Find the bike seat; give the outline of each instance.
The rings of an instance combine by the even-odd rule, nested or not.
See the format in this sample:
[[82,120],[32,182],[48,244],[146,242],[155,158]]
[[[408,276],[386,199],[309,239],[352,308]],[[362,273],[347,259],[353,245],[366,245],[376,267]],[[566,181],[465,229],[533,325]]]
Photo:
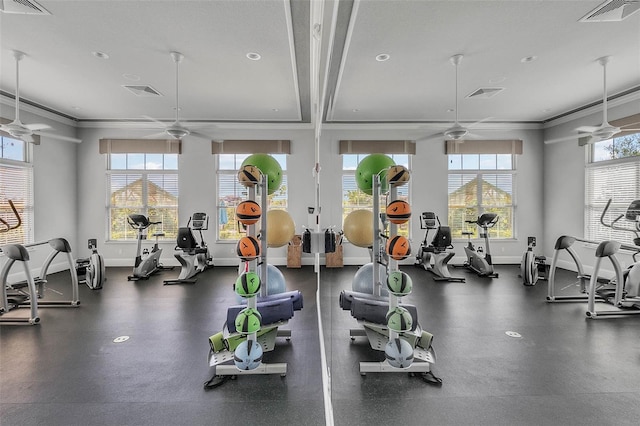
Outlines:
[[473,235],[473,232],[463,232],[460,234],[465,235]]
[[153,233],[152,236],[155,237],[161,237],[165,236],[165,233],[161,232],[163,233]]

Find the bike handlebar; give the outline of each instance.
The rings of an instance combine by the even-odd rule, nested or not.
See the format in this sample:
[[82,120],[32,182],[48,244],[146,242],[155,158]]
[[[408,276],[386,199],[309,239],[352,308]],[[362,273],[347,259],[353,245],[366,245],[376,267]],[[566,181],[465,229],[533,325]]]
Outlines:
[[21,226],[22,221],[20,216],[12,200],[7,200],[17,220],[16,224],[12,226],[6,221],[4,219],[0,218],[0,222],[7,228],[5,229],[0,230],[0,233],[5,233],[17,228]]
[[621,214],[609,224],[605,223],[604,218],[609,209],[613,199],[610,198],[607,203],[600,216],[600,221],[603,226],[608,227],[612,229],[617,230],[629,232],[636,234],[640,231],[640,222],[636,221],[635,226],[636,230],[616,225],[617,222],[625,216],[625,214]]

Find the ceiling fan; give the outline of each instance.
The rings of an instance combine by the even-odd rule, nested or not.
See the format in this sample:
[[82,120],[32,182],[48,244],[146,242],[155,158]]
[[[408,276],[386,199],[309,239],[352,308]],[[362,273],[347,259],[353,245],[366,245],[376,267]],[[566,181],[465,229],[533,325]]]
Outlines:
[[39,142],[34,139],[33,135],[45,135],[52,138],[67,141],[80,142],[80,140],[73,138],[48,133],[40,132],[43,130],[52,128],[46,124],[23,124],[20,120],[19,114],[20,110],[19,106],[20,102],[19,81],[19,62],[24,58],[25,54],[19,51],[13,51],[16,65],[16,82],[15,105],[15,119],[11,122],[4,123],[0,124],[0,130],[8,134],[12,137],[26,142],[39,144]]
[[[458,110],[458,68],[463,58],[463,54],[456,54],[450,58],[450,61],[454,66],[456,70],[455,95],[455,120],[452,126],[440,133],[428,137],[427,139],[435,139],[443,137],[446,139],[458,141],[466,137],[477,137],[469,132],[469,128],[463,126],[459,123]],[[469,127],[481,123],[477,122]]]
[[[628,128],[630,126],[636,125],[640,127],[640,123],[631,123],[621,127],[612,126],[608,121],[607,114],[607,86],[606,71],[610,56],[606,56],[597,59],[597,62],[601,64],[603,68],[603,120],[601,126],[581,126],[575,129],[578,133],[578,135],[564,137],[545,141],[548,144],[571,140],[578,138],[579,145],[581,146],[610,139],[621,132],[634,131],[640,132],[640,128]],[[583,139],[587,137],[589,139]]]
[[175,79],[175,98],[176,102],[175,109],[175,121],[168,126],[163,122],[147,116],[144,117],[161,125],[165,129],[161,133],[147,136],[144,138],[156,138],[167,134],[175,139],[180,139],[190,135],[210,140],[213,139],[212,137],[198,132],[184,126],[179,119],[179,65],[185,55],[175,51],[171,51],[170,55],[176,66]]

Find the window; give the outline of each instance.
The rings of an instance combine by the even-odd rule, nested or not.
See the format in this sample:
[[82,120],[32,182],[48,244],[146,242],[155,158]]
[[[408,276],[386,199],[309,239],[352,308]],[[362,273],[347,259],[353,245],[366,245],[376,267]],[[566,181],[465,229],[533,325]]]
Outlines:
[[[19,140],[7,137],[0,137],[0,216],[11,225],[16,225],[15,216],[9,205],[8,200],[12,201],[17,210],[22,222],[19,227],[9,232],[0,233],[0,245],[16,243],[23,244],[32,243],[34,239],[33,220],[34,215],[33,196],[33,171],[29,156],[29,144]],[[0,229],[5,229],[4,225],[0,224]]]
[[[240,202],[247,199],[248,189],[238,182],[237,173],[242,163],[250,154],[217,154],[218,166],[217,192],[218,196],[217,208],[218,226],[218,241],[236,241],[244,234],[244,228],[235,218],[235,209]],[[288,199],[286,165],[286,154],[270,154],[279,163],[282,169],[282,182],[280,188],[268,197],[269,208],[276,209],[287,209]],[[264,214],[268,209],[262,206]]]
[[498,213],[499,219],[496,225],[491,230],[492,237],[499,238],[514,238],[515,166],[515,154],[448,154],[448,223],[451,229],[453,238],[463,238],[462,232],[473,232],[472,237],[478,237],[478,227],[464,222],[468,220],[476,220],[479,215],[486,212]]
[[[625,212],[631,202],[640,198],[640,133],[637,133],[591,144],[590,161],[585,170],[585,239],[599,241],[612,239],[625,243],[633,244],[634,233],[614,230],[603,226],[600,222],[600,217],[609,199],[613,200],[605,219],[607,223]],[[617,224],[623,227],[631,228],[634,226],[623,218]]]
[[108,207],[109,240],[136,240],[137,233],[127,222],[128,215],[134,213],[144,214],[154,221],[163,222],[150,229],[151,233],[160,232],[166,233],[163,239],[172,240],[177,239],[178,217],[178,154],[168,154],[112,153],[107,156],[109,160],[107,176],[108,191],[109,195]]
[[[342,199],[342,223],[351,211],[362,209],[371,209],[373,206],[373,197],[365,193],[358,188],[355,178],[355,173],[358,163],[369,154],[343,154]],[[389,154],[396,164],[404,166],[410,170],[410,155],[406,154]],[[409,190],[410,180],[408,184],[397,187],[397,198],[406,201],[410,203],[409,194]],[[409,237],[409,222],[397,226],[398,234]],[[380,209],[383,210],[387,204],[393,200],[387,199],[389,196],[383,195],[380,201]]]

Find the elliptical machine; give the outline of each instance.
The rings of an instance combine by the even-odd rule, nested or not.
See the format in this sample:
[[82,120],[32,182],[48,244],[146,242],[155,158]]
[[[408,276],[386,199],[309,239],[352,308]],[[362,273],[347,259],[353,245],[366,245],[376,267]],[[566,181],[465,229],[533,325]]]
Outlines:
[[[420,218],[420,228],[426,230],[425,235],[417,255],[415,265],[423,267],[427,271],[432,272],[434,281],[465,282],[465,277],[452,277],[448,268],[448,261],[456,254],[452,251],[446,251],[453,248],[451,241],[451,232],[449,226],[442,226],[436,214],[432,212],[423,212]],[[429,245],[428,240],[429,230],[437,229],[436,234]],[[436,220],[438,225],[436,227]]]
[[471,241],[471,236],[474,232],[461,232],[468,237],[468,244],[464,248],[468,260],[463,265],[474,272],[478,275],[484,277],[497,278],[498,276],[494,269],[490,249],[488,229],[494,227],[498,220],[498,215],[495,213],[484,213],[474,221],[465,220],[465,223],[474,224],[481,228],[480,237],[485,239],[485,249],[483,250],[481,246],[475,247]]
[[79,281],[84,283],[92,290],[102,289],[104,281],[106,281],[105,272],[105,265],[102,257],[97,250],[97,239],[88,239],[88,248],[92,253],[89,258],[81,258],[76,260],[76,268],[78,275],[84,277]]
[[[202,231],[208,229],[209,216],[205,213],[194,213],[189,219],[186,227],[180,227],[178,230],[177,243],[174,255],[181,265],[181,270],[178,278],[164,281],[164,285],[179,284],[192,284],[197,281],[194,276],[208,268],[213,266],[213,261],[209,251],[208,247],[203,238]],[[198,243],[193,234],[192,230],[198,230],[200,237],[200,243]],[[189,227],[190,223],[193,226]]]
[[153,225],[161,224],[161,221],[151,222],[146,216],[139,214],[130,214],[128,217],[128,222],[132,228],[137,230],[137,248],[135,262],[132,275],[127,277],[129,281],[135,281],[143,279],[147,279],[153,274],[162,269],[174,269],[172,268],[166,268],[161,265],[160,260],[162,250],[158,245],[158,237],[164,236],[164,233],[154,233],[151,235],[155,237],[155,242],[151,251],[147,249],[142,250],[141,244],[143,239],[147,239],[143,231]]

